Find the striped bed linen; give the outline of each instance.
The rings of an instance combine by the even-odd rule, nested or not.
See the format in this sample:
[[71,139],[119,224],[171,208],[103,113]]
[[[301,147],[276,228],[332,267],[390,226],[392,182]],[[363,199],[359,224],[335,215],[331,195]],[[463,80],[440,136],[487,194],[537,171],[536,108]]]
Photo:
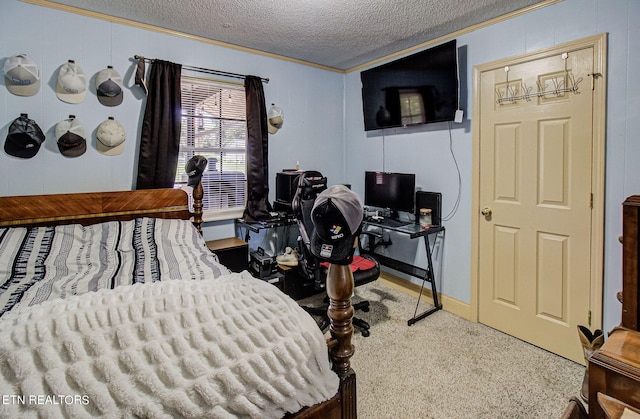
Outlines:
[[139,218],[131,221],[114,221],[85,226],[76,224],[51,227],[14,228],[0,228],[0,316],[12,310],[32,306],[48,300],[83,294],[101,289],[112,289],[122,285],[172,280],[192,280],[213,279],[230,273],[207,248],[205,242],[189,220]]

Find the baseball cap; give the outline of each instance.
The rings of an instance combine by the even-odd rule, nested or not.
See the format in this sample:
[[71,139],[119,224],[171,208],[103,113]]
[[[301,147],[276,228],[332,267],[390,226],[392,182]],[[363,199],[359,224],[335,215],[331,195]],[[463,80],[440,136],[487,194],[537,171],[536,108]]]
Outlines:
[[274,104],[271,105],[267,112],[268,130],[269,134],[274,134],[278,132],[278,130],[282,127],[283,123],[283,113],[282,109]]
[[4,149],[6,153],[14,157],[27,158],[31,158],[37,154],[41,145],[45,140],[45,135],[35,121],[28,118],[28,114],[22,114],[12,122],[8,130],[8,134],[5,143]]
[[86,138],[84,129],[79,120],[73,115],[69,115],[69,118],[61,121],[56,124],[55,130],[55,134],[58,147],[62,155],[69,157],[78,157],[85,153],[87,148],[86,143]]
[[6,58],[3,69],[5,78],[5,83],[8,91],[19,96],[32,96],[39,92],[40,86],[40,73],[37,64],[25,54],[19,54]]
[[208,162],[206,158],[200,155],[195,155],[188,161],[185,167],[185,171],[188,176],[188,180],[187,185],[193,187],[198,185],[201,180],[202,174],[206,168]]
[[126,138],[125,131],[121,124],[112,117],[110,117],[101,123],[97,128],[96,137],[97,138],[96,147],[101,154],[111,156],[120,155],[124,151]]
[[359,231],[363,216],[363,206],[357,194],[352,191],[344,185],[334,185],[321,192],[316,199],[311,212],[312,221],[315,227],[310,239],[311,251],[315,256],[322,260],[338,264],[349,264],[352,260],[355,243],[355,238]]
[[56,94],[59,99],[65,102],[74,104],[81,103],[85,99],[87,91],[87,81],[86,76],[80,65],[79,65],[72,60],[70,60],[61,66],[58,72],[58,75],[56,87]]
[[97,98],[100,103],[106,106],[117,106],[121,104],[123,100],[122,79],[118,72],[111,66],[98,72],[95,78]]

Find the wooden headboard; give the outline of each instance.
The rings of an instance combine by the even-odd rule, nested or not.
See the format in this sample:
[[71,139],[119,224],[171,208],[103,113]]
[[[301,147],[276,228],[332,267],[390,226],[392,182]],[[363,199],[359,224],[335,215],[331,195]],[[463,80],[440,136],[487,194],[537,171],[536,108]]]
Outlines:
[[[194,223],[200,231],[202,203],[193,206],[201,211],[198,217],[189,211],[187,193],[180,189],[167,189],[143,190],[111,192],[99,192],[0,197],[0,227],[53,225],[77,223],[86,225],[105,221],[118,220],[128,220],[138,217],[189,219],[194,215]],[[194,198],[198,195],[194,192]]]

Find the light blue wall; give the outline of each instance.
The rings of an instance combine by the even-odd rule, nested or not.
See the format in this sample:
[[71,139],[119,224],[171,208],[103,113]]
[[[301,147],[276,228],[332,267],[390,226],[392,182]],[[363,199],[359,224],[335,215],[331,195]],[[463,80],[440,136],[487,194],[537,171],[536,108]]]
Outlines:
[[[473,66],[503,58],[529,52],[604,32],[608,32],[608,98],[607,121],[605,276],[604,293],[604,329],[609,330],[620,322],[621,307],[614,294],[621,289],[621,246],[617,238],[621,233],[621,204],[628,195],[640,193],[640,143],[637,138],[640,127],[640,85],[635,78],[640,62],[640,3],[636,0],[567,0],[541,9],[458,37],[458,46],[467,47],[466,85],[470,92]],[[349,156],[358,155],[346,167],[346,177],[358,192],[363,192],[363,171],[368,170],[385,170],[417,173],[417,183],[425,190],[441,191],[443,195],[443,210],[445,214],[452,208],[457,194],[457,174],[449,149],[449,132],[446,124],[435,125],[424,131],[403,133],[398,129],[394,135],[368,136],[363,130],[361,107],[359,72],[353,72],[346,75],[345,100],[345,154]],[[470,302],[470,242],[472,209],[470,205],[472,150],[471,120],[461,125],[453,125],[451,132],[454,152],[460,167],[462,178],[462,198],[459,209],[452,220],[446,223],[446,236],[442,264],[442,293],[464,302]],[[395,251],[410,259],[420,257],[424,250],[414,246]],[[463,105],[467,118],[472,114],[471,97]]]
[[[9,124],[24,111],[41,126],[47,138],[36,157],[26,160],[11,157],[0,150],[0,196],[93,191],[127,190],[134,187],[138,155],[139,138],[144,102],[140,89],[134,85],[135,62],[132,57],[136,54],[183,64],[263,77],[271,79],[264,87],[266,103],[276,102],[284,111],[284,126],[277,134],[269,137],[270,179],[275,179],[275,173],[284,168],[293,168],[298,160],[302,168],[321,168],[333,182],[342,182],[343,106],[343,74],[182,38],[28,4],[15,0],[2,0],[0,19],[0,56],[5,57],[25,52],[39,64],[43,83],[39,94],[32,97],[19,97],[8,93],[4,86],[0,90],[0,136],[3,145]],[[62,102],[55,95],[57,69],[69,59],[73,59],[82,66],[90,81],[90,91],[83,103],[73,105]],[[70,114],[76,115],[91,138],[87,152],[79,158],[66,158],[59,153],[54,136],[55,124]],[[127,137],[125,153],[116,157],[105,157],[95,150],[95,128],[109,116],[115,117],[125,128]],[[106,108],[98,102],[95,93],[95,74],[111,63],[124,79],[125,88],[123,105]],[[233,223],[221,222],[205,225],[205,239],[234,235]]]
[[[423,130],[397,131],[384,136],[368,135],[363,130],[359,72],[341,74],[280,60],[23,3],[17,0],[2,0],[0,19],[0,52],[3,57],[25,52],[40,64],[44,84],[38,95],[28,98],[14,96],[0,88],[0,137],[4,138],[9,123],[24,111],[38,122],[48,137],[37,157],[27,160],[15,159],[0,151],[0,196],[11,195],[131,189],[134,182],[143,99],[137,87],[133,87],[134,55],[138,54],[180,63],[271,78],[264,87],[267,103],[276,102],[285,112],[284,128],[269,141],[270,179],[281,169],[293,167],[298,160],[303,168],[322,170],[332,183],[352,182],[354,190],[362,195],[364,170],[415,172],[422,190],[443,191],[443,211],[446,215],[453,207],[458,189],[457,173],[450,150],[450,141],[462,178],[461,202],[458,210],[447,224],[445,247],[436,263],[441,264],[442,292],[465,303],[470,300],[471,166],[471,121],[467,119],[449,132],[447,124],[435,124]],[[620,322],[620,305],[614,296],[621,288],[621,247],[617,239],[621,232],[621,204],[627,195],[640,193],[640,143],[636,138],[640,128],[640,86],[633,77],[640,66],[640,3],[636,0],[566,0],[557,4],[457,37],[458,45],[467,47],[467,62],[463,72],[469,89],[473,66],[498,59],[533,51],[580,38],[605,32],[609,33],[608,80],[604,326],[607,331]],[[113,109],[98,104],[93,87],[83,104],[71,105],[59,101],[54,94],[55,78],[58,67],[71,57],[81,64],[92,82],[96,72],[111,63],[124,77],[126,86],[124,104]],[[65,158],[58,153],[53,136],[55,123],[74,113],[91,133],[90,147],[86,154],[76,159]],[[95,151],[95,127],[109,116],[115,116],[127,131],[127,147],[123,156],[104,157]],[[212,223],[206,226],[205,238],[234,235],[232,223]],[[419,262],[425,252],[421,245],[399,248],[402,257]],[[471,97],[462,105],[469,119],[471,112]]]

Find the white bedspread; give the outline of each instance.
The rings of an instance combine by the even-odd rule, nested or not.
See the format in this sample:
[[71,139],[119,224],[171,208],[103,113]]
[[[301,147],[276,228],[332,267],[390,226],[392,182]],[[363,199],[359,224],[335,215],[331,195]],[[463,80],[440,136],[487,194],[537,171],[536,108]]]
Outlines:
[[244,274],[229,274],[216,279],[200,281],[172,281],[130,285],[46,302],[22,310],[19,314],[10,312],[0,319],[0,392],[3,396],[0,417],[147,418],[177,418],[276,417],[328,399],[336,393],[339,379],[330,369],[324,336],[315,323],[295,302],[271,285]]

